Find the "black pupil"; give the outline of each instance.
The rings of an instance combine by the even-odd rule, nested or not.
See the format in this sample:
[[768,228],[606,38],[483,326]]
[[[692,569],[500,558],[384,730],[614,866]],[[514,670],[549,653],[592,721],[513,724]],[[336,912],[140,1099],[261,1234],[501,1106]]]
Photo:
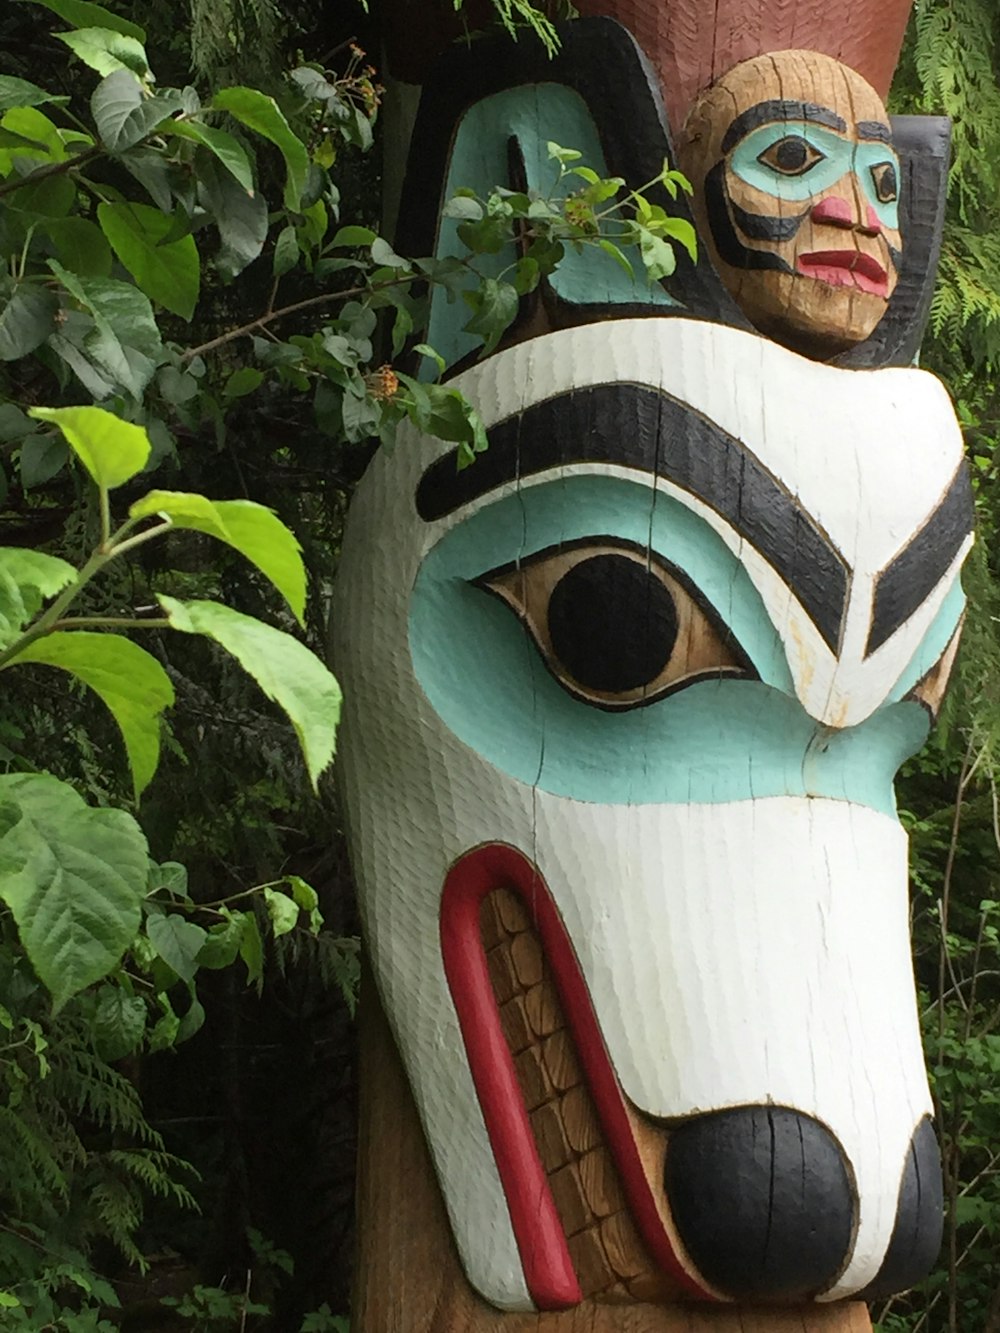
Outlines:
[[788,137],[779,142],[774,149],[774,161],[779,168],[786,171],[799,171],[806,165],[809,155],[809,147],[803,139],[796,137]]
[[621,555],[603,554],[582,561],[563,576],[551,594],[548,611],[548,624],[552,647],[568,675],[581,687],[611,693],[633,690],[656,680],[669,661],[677,636],[677,616],[673,600],[666,586],[640,563]]
[[896,198],[898,188],[896,171],[894,165],[888,164],[877,169],[876,184],[876,192],[881,201],[888,202]]

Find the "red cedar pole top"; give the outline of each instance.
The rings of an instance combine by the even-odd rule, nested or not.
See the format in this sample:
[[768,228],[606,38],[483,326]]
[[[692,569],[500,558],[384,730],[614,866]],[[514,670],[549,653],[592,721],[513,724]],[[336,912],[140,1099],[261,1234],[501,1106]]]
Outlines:
[[[861,74],[885,100],[894,72],[913,0],[574,0],[581,16],[610,16],[630,30],[658,72],[673,130],[678,132],[696,95],[740,61],[766,52],[788,49],[816,50],[837,59]],[[389,73],[406,81],[423,82],[430,61],[462,30],[462,17],[451,12],[451,0],[382,0]],[[487,21],[493,9],[483,0],[466,0],[463,17],[473,30]],[[544,0],[534,0],[540,9],[549,9]]]

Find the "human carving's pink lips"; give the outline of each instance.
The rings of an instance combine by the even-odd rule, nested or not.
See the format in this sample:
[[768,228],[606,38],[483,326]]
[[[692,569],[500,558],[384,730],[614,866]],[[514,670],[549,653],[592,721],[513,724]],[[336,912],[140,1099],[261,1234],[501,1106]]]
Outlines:
[[800,273],[833,286],[853,287],[867,293],[887,298],[889,293],[888,273],[873,256],[854,250],[829,250],[804,254],[798,257],[797,265]]

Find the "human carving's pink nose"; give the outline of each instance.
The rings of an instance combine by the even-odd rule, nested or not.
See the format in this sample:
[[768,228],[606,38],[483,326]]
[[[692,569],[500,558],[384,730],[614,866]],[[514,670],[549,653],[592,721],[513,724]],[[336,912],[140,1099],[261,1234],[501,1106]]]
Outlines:
[[817,202],[811,210],[811,217],[814,222],[828,224],[845,228],[853,228],[855,220],[851,206],[846,199],[835,195],[826,197]]
[[865,222],[856,219],[851,204],[845,199],[836,195],[832,195],[820,200],[813,206],[810,215],[813,222],[824,223],[846,229],[856,228],[864,234],[877,235],[881,233],[882,227],[877,214],[871,204],[865,204]]

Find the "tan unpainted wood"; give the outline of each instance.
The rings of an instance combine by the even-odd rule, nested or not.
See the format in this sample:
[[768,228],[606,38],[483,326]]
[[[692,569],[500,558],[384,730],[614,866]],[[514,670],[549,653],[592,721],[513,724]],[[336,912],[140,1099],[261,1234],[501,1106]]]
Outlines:
[[[802,219],[792,240],[771,242],[740,237],[749,251],[769,251],[783,259],[792,271],[736,266],[722,259],[716,247],[706,196],[706,178],[726,156],[721,148],[727,130],[739,114],[763,102],[786,100],[815,104],[839,114],[848,126],[848,139],[858,121],[888,122],[888,115],[879,94],[850,68],[814,51],[792,50],[763,55],[734,67],[693,105],[678,141],[679,160],[694,188],[693,204],[700,238],[730,293],[758,329],[794,350],[822,360],[868,338],[884,314],[899,277],[890,252],[901,252],[903,243],[898,229],[872,235],[867,225],[867,200],[852,173],[804,201],[783,199],[752,187],[726,169],[724,177],[727,196],[751,214]],[[849,252],[878,262],[889,280],[885,295],[848,286],[835,286],[797,269],[800,256],[830,251]],[[856,223],[848,227],[812,217],[813,206],[832,196],[846,206]]]
[[[361,1114],[358,1190],[359,1249],[352,1324],[357,1333],[872,1333],[866,1307],[859,1303],[815,1306],[805,1310],[756,1310],[588,1301],[566,1312],[527,1314],[499,1312],[479,1299],[464,1279],[405,1074],[374,988],[366,978],[361,1005]],[[602,1221],[601,1232],[606,1246],[613,1246],[623,1214]],[[618,1296],[632,1303],[636,1296],[626,1290]]]

